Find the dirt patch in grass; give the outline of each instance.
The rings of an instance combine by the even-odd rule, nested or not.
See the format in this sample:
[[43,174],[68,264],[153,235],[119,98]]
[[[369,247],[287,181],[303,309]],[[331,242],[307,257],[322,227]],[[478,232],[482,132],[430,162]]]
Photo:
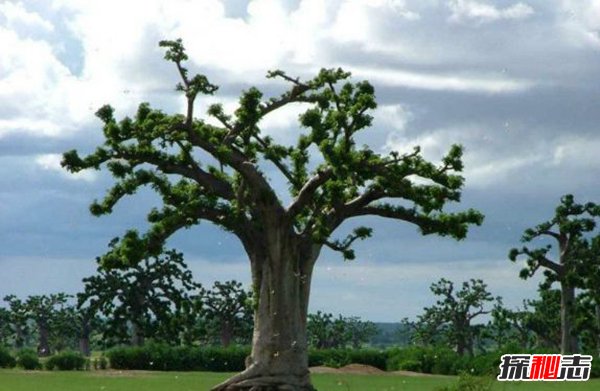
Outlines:
[[315,366],[309,368],[310,372],[313,373],[319,374],[328,373],[338,374],[340,373],[339,369],[323,366]]
[[340,373],[357,374],[367,374],[371,375],[376,374],[386,374],[386,372],[378,368],[369,365],[359,364],[350,364],[343,367],[339,368]]

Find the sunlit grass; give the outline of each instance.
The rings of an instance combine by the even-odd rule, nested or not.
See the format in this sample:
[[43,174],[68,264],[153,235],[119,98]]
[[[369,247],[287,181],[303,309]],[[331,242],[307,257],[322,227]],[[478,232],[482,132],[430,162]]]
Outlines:
[[[59,372],[8,370],[0,370],[0,391],[88,391],[92,390],[103,391],[205,391],[227,378],[231,374],[203,372],[164,372],[116,371]],[[408,377],[392,375],[361,375],[315,374],[312,379],[317,389],[321,391],[337,390],[344,391],[391,391],[395,390],[410,391],[432,391],[444,386],[453,384],[456,380],[451,377]],[[495,389],[499,391],[550,390],[560,390],[591,391],[600,389],[600,379],[587,382],[555,383],[495,383]]]

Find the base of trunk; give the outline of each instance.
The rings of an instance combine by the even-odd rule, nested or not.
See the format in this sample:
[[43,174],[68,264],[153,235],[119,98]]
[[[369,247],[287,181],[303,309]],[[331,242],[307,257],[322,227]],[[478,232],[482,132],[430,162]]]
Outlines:
[[309,372],[302,376],[286,374],[270,374],[263,368],[256,365],[252,365],[244,371],[237,375],[214,387],[211,391],[304,391],[316,391],[316,389],[311,385]]

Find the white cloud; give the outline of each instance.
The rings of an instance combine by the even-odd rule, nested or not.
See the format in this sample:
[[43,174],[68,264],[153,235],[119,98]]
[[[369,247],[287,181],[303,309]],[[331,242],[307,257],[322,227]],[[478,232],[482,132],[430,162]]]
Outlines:
[[376,108],[374,115],[374,126],[381,125],[389,127],[396,132],[402,132],[405,128],[407,124],[413,117],[412,112],[405,106],[401,104],[391,104],[389,105],[383,105]]
[[344,68],[351,70],[354,76],[362,77],[381,84],[391,86],[399,86],[417,89],[434,90],[443,90],[478,93],[511,93],[520,92],[530,88],[535,84],[527,80],[510,79],[506,77],[494,75],[489,76],[454,74],[441,74],[407,71],[395,69],[382,69],[362,67],[354,67],[349,65]]
[[416,13],[408,10],[404,1],[374,0],[350,0],[342,3],[339,8],[332,28],[330,33],[334,39],[340,42],[357,42],[368,43],[373,37],[377,28],[377,14],[384,12],[391,13],[397,16],[401,19],[410,20],[418,20],[420,16]]
[[590,46],[596,48],[600,48],[600,2],[593,0],[562,0],[560,3],[558,18],[558,24],[564,33],[567,41],[576,46]]
[[48,21],[43,19],[38,13],[28,11],[21,2],[15,3],[9,1],[7,2],[0,3],[0,14],[5,18],[6,26],[10,29],[40,29],[47,32],[53,32],[54,28],[53,24]]
[[389,134],[384,149],[393,150],[403,153],[411,152],[415,146],[420,146],[422,155],[429,161],[438,162],[445,155],[452,144],[461,144],[464,148],[463,162],[465,167],[463,173],[468,187],[481,188],[500,185],[509,180],[514,180],[516,175],[521,175],[547,166],[549,160],[547,149],[553,142],[531,144],[530,148],[522,147],[526,143],[518,132],[511,135],[504,126],[502,129],[492,129],[482,124],[466,124],[458,126],[436,129],[432,131],[427,131],[415,137],[411,137],[401,132],[393,132]]
[[485,152],[477,155],[467,155],[465,159],[466,170],[464,175],[469,186],[484,187],[492,185],[496,185],[509,179],[514,178],[514,174],[518,172],[528,170],[545,161],[544,156],[539,154],[531,154],[519,156],[511,156],[500,158],[484,158]]
[[582,168],[587,167],[597,167],[600,163],[600,139],[596,138],[576,137],[570,137],[572,138],[558,140],[553,152],[551,160],[553,164],[563,166],[569,166]]
[[0,124],[0,138],[8,134],[17,132],[50,135],[57,135],[62,131],[70,128],[69,115],[73,107],[77,105],[77,100],[72,98],[67,92],[73,80],[68,70],[54,55],[51,46],[45,41],[26,39],[22,39],[13,31],[0,27],[0,47],[4,48],[0,61],[0,108],[5,113]]
[[59,154],[44,154],[36,156],[35,161],[36,165],[43,170],[47,171],[58,172],[64,177],[71,180],[80,180],[88,182],[93,182],[97,177],[97,173],[92,170],[87,170],[76,173],[71,173],[65,170],[61,165],[62,156]]
[[[383,18],[412,22],[420,18],[403,0],[372,0],[324,2],[316,0],[302,0],[296,9],[290,11],[275,0],[252,0],[247,5],[248,14],[246,19],[226,17],[224,4],[220,1],[156,0],[121,2],[117,0],[108,0],[100,3],[77,0],[57,0],[53,5],[56,9],[68,12],[69,20],[65,22],[82,47],[83,70],[76,76],[57,58],[50,39],[25,39],[9,29],[0,28],[0,43],[6,48],[0,61],[0,103],[10,115],[0,123],[0,137],[18,132],[58,137],[83,128],[95,120],[92,114],[101,105],[111,102],[119,114],[132,112],[139,101],[151,99],[174,109],[181,104],[181,98],[168,93],[177,81],[177,75],[172,66],[162,60],[163,51],[156,46],[159,39],[182,37],[190,55],[192,72],[199,66],[222,70],[215,74],[221,84],[237,82],[254,84],[262,80],[266,69],[282,68],[301,74],[332,63],[329,47],[342,41],[357,41],[366,49],[389,48],[389,41],[376,20]],[[464,92],[505,93],[523,91],[533,84],[528,81],[503,77],[498,75],[433,72],[427,73],[367,66],[355,68],[355,75],[388,85],[430,90],[448,90]],[[49,19],[26,10],[22,4],[9,3],[2,8],[16,20],[25,20],[51,30]],[[296,120],[297,111],[265,120],[265,128],[279,129]]]
[[477,23],[487,23],[502,20],[511,20],[524,19],[529,17],[534,14],[534,9],[530,6],[520,2],[505,8],[500,8],[485,2],[470,0],[451,0],[448,4],[452,12],[450,17],[450,21],[455,22],[464,22],[469,21]]

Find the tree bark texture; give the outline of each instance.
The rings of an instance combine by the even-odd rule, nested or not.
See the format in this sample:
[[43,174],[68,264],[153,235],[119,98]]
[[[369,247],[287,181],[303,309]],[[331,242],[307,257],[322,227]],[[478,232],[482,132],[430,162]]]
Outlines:
[[232,335],[233,335],[231,322],[227,321],[226,321],[222,323],[222,327],[220,335],[221,343],[222,347],[228,347],[231,343]]
[[251,355],[246,370],[212,389],[216,390],[240,390],[263,391],[279,390],[300,391],[313,391],[308,368],[307,337],[307,316],[312,270],[316,255],[311,246],[306,246],[299,242],[293,235],[284,233],[280,230],[274,230],[266,237],[266,243],[255,245],[250,254],[255,301],[255,320]]
[[39,341],[37,351],[38,349],[38,355],[44,357],[51,355],[49,344],[49,331],[46,325],[39,325]]
[[84,320],[81,327],[81,332],[79,336],[79,347],[81,354],[87,357],[91,355],[90,341],[90,337],[92,330],[90,323],[88,321]]
[[137,324],[134,322],[132,322],[131,331],[131,344],[134,346],[143,346],[145,342],[145,338],[143,334],[142,327]]
[[573,335],[574,315],[575,291],[574,287],[562,282],[561,285],[561,308],[560,312],[561,318],[561,354],[578,353],[578,348],[577,337]]
[[88,337],[81,337],[79,340],[79,347],[81,354],[85,356],[86,357],[90,357],[91,353],[90,345],[90,341]]
[[596,303],[595,305],[595,309],[596,325],[597,329],[596,333],[597,333],[596,337],[596,341],[597,347],[596,345],[597,353],[598,357],[600,357],[600,303]]

